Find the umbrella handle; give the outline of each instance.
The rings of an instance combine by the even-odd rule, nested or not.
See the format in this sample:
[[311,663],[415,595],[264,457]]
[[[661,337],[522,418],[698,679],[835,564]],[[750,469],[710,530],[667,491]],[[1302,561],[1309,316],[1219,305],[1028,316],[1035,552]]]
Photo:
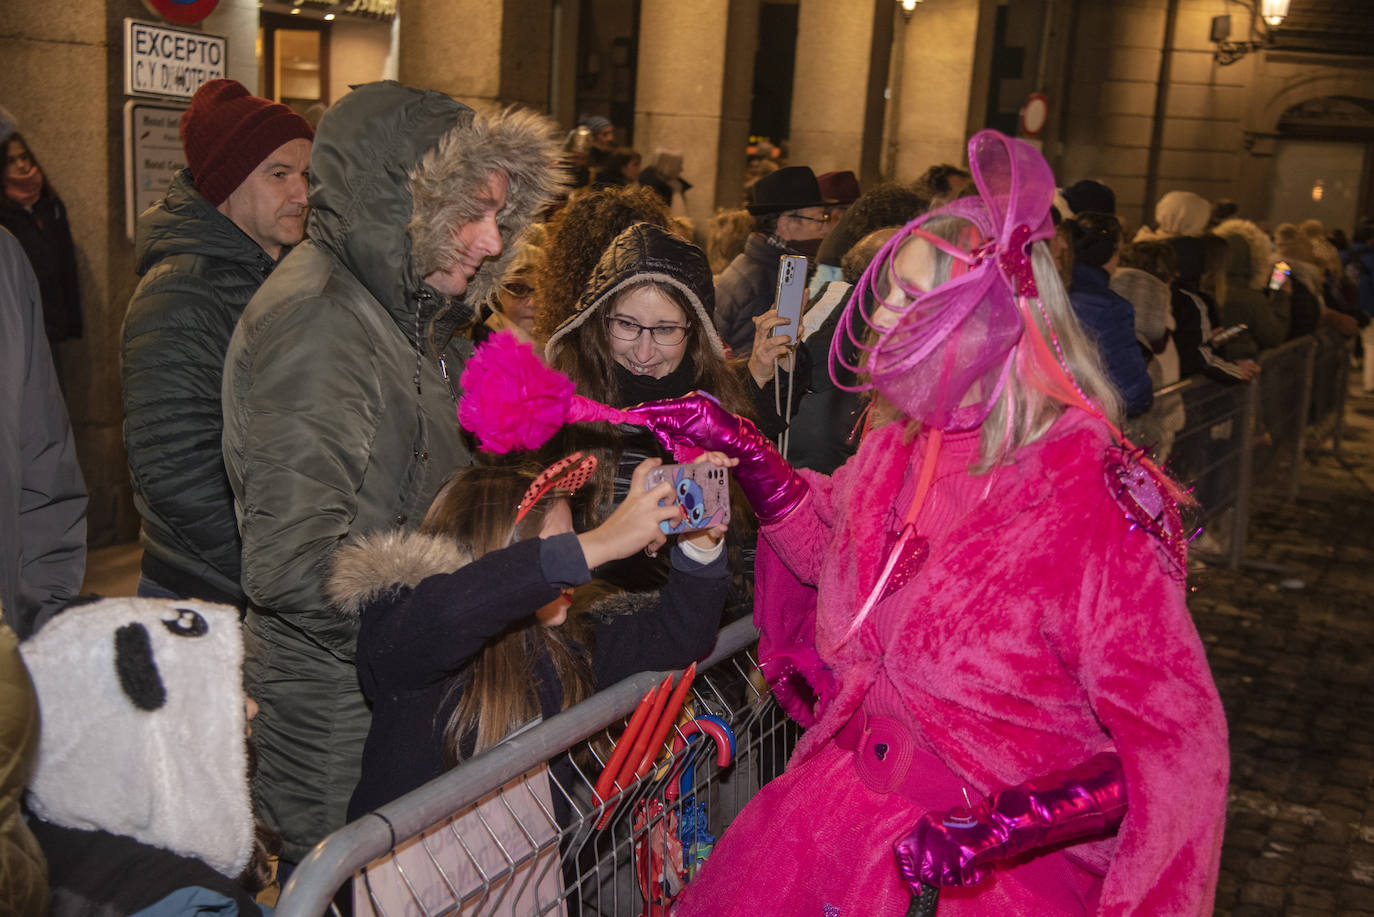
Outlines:
[[[726,766],[733,760],[735,749],[735,736],[729,725],[721,718],[713,715],[703,714],[686,723],[675,735],[671,751],[675,756],[686,747],[687,743],[700,734],[709,735],[715,743],[717,752],[716,759],[718,766]],[[670,783],[664,792],[665,798],[670,801],[677,798],[680,789],[682,795],[686,795],[695,771],[689,761],[685,766],[678,784]]]

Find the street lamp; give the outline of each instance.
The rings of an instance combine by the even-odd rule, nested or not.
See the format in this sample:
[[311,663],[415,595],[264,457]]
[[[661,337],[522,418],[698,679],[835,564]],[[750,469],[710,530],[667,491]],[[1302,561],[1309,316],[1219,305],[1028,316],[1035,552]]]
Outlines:
[[1279,26],[1287,15],[1291,0],[1262,0],[1261,9],[1261,14],[1266,23],[1273,28]]
[[922,0],[898,0],[905,21],[909,22],[915,10],[917,5]]
[[[1250,40],[1235,42],[1229,41],[1231,16],[1227,15],[1212,17],[1210,38],[1217,46],[1213,57],[1220,65],[1225,66],[1235,63],[1247,54],[1274,45],[1273,29],[1281,24],[1288,14],[1290,0],[1257,0],[1250,7],[1249,35],[1256,36]],[[1256,21],[1257,15],[1264,25],[1260,26]]]

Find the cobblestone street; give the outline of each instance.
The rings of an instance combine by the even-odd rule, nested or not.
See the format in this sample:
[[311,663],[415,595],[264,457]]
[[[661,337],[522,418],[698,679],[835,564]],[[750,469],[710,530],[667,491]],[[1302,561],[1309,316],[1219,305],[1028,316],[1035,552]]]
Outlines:
[[1210,658],[1229,720],[1232,763],[1230,802],[1215,913],[1237,917],[1374,914],[1374,660],[1374,399],[1352,393],[1347,407],[1345,443],[1339,460],[1327,449],[1309,455],[1303,467],[1301,495],[1296,502],[1257,496],[1245,558],[1258,564],[1234,572],[1219,567],[1194,568],[1190,604]]

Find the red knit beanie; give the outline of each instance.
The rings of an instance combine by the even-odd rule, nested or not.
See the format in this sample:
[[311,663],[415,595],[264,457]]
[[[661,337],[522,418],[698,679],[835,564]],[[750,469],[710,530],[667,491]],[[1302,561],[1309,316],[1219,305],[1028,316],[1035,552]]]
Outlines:
[[216,79],[201,85],[180,119],[180,137],[196,189],[214,206],[218,206],[277,148],[294,139],[313,140],[314,133],[309,123],[285,105],[251,95],[243,85],[231,79]]

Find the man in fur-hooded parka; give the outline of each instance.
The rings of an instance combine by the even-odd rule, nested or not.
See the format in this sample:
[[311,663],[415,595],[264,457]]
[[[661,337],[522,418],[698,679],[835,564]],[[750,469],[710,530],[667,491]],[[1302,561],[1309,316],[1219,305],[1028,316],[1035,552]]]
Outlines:
[[443,94],[382,82],[356,88],[328,111],[319,125],[311,158],[309,239],[290,253],[251,300],[231,339],[224,372],[224,452],[243,543],[242,584],[250,604],[245,625],[247,686],[262,708],[254,728],[262,754],[254,792],[261,814],[285,837],[284,861],[297,863],[315,843],[343,824],[370,719],[354,668],[356,621],[327,612],[322,587],[334,550],[348,537],[385,529],[416,529],[444,478],[472,459],[456,422],[457,381],[470,348],[453,330],[466,323],[513,255],[511,245],[557,189],[551,121],[518,109],[483,118]]

